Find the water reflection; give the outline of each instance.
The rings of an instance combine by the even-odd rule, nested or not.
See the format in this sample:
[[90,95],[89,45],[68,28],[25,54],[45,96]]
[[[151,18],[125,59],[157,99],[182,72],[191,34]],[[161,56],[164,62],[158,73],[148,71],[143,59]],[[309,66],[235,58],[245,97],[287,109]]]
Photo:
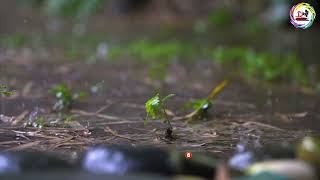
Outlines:
[[126,159],[125,158],[122,152],[113,151],[109,149],[105,148],[96,148],[89,151],[88,152],[84,159],[83,164],[83,168],[88,171],[92,173],[101,174],[123,174],[127,172],[130,163],[131,162]]
[[2,155],[4,154],[0,155],[0,173],[16,173],[20,171],[18,166],[16,162],[12,157],[8,155]]

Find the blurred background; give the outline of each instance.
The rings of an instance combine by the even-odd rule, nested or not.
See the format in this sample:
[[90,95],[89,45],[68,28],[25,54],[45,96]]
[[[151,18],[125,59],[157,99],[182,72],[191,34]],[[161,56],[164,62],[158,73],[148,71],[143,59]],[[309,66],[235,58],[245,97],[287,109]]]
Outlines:
[[[94,0],[90,1],[76,0],[67,1],[61,0],[33,0],[11,1],[2,2],[0,18],[1,26],[0,30],[2,57],[17,51],[38,56],[48,56],[57,61],[56,59],[76,60],[84,62],[92,62],[98,59],[107,60],[121,59],[125,56],[145,56],[144,59],[153,59],[159,61],[177,61],[181,62],[204,59],[215,61],[221,64],[232,66],[240,65],[240,72],[250,77],[257,77],[267,81],[282,80],[309,85],[314,88],[318,87],[319,68],[317,61],[318,52],[315,50],[319,31],[319,24],[316,19],[313,27],[305,30],[292,28],[289,18],[289,9],[299,1],[276,0],[255,2],[250,0],[238,1],[204,1],[200,2],[193,0],[182,1],[178,0],[169,1],[143,0]],[[317,1],[308,1],[317,11],[318,7]]]

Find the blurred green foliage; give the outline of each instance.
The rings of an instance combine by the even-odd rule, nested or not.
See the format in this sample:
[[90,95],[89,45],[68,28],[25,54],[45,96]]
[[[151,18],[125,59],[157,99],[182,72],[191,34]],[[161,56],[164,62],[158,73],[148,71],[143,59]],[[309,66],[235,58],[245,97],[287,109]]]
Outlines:
[[28,35],[27,37],[26,35],[19,33],[12,33],[14,34],[7,35],[0,38],[0,45],[4,47],[13,48],[20,48],[26,45],[29,41]]
[[108,2],[105,0],[34,0],[33,3],[43,8],[48,15],[58,17],[65,17],[70,16],[77,17],[81,18],[82,17],[88,16],[94,13],[98,10],[103,7],[104,3]]
[[159,43],[155,43],[147,40],[139,40],[128,44],[126,47],[120,48],[112,48],[110,51],[109,57],[112,58],[117,58],[121,56],[125,55],[137,58],[137,59],[146,61],[159,60],[166,61],[174,59],[178,56],[181,55],[183,50],[180,44],[177,42],[172,41],[172,42]]
[[274,55],[270,53],[266,52],[257,52],[252,49],[248,48],[229,48],[217,47],[213,52],[213,59],[221,64],[239,67],[241,72],[250,78],[259,77],[263,79],[268,81],[283,80],[295,80],[304,85],[308,84],[308,79],[307,75],[306,70],[302,63],[296,56],[292,54],[284,55]]
[[320,84],[319,82],[316,86],[316,90],[319,94],[320,92]]
[[164,62],[160,62],[162,61],[156,63],[152,63],[151,67],[148,69],[148,73],[149,77],[153,80],[157,80],[164,81],[166,77],[167,73],[167,69],[169,65],[168,63]]
[[273,54],[269,52],[258,52],[250,48],[241,48],[243,47],[229,48],[219,47],[212,50],[210,47],[201,47],[201,49],[197,48],[195,44],[183,43],[176,41],[161,42],[157,43],[145,40],[139,40],[128,44],[126,47],[111,47],[108,57],[112,59],[126,56],[136,58],[139,60],[145,61],[153,63],[150,72],[150,76],[156,77],[157,76],[163,79],[163,73],[169,63],[175,60],[184,59],[192,59],[194,60],[202,56],[211,56],[217,62],[227,66],[239,67],[239,70],[249,78],[253,78],[257,77],[267,81],[288,80],[292,80],[304,85],[308,85],[308,79],[306,69],[300,60],[293,54],[288,54],[284,55],[278,54]]
[[247,31],[249,33],[252,35],[256,33],[260,33],[264,31],[265,29],[261,23],[257,18],[250,18],[244,22],[244,27]]
[[231,10],[227,8],[222,8],[224,9],[218,9],[213,11],[209,14],[207,19],[208,23],[210,26],[214,26],[220,28],[224,28],[226,27],[232,23],[232,18],[233,16]]
[[111,47],[108,54],[108,59],[116,59],[122,57],[128,57],[136,59],[136,60],[149,63],[150,65],[148,72],[149,77],[153,80],[158,80],[163,81],[166,77],[167,72],[167,68],[172,62],[180,59],[187,60],[194,59],[197,54],[196,50],[198,49],[193,45],[189,43],[184,43],[176,41],[158,42],[153,42],[149,40],[137,40],[139,41],[134,41],[123,47]]
[[[112,60],[123,58],[135,59],[139,62],[148,63],[150,66],[148,73],[149,77],[154,80],[164,80],[166,76],[168,66],[173,62],[183,60],[183,62],[198,60],[200,58],[211,58],[215,61],[224,65],[235,67],[249,78],[259,78],[268,81],[289,80],[295,81],[306,86],[309,82],[306,70],[302,62],[293,54],[273,54],[266,51],[258,52],[250,48],[240,47],[219,47],[214,49],[205,44],[201,46],[195,42],[184,42],[175,40],[161,41],[143,39],[134,41],[118,46],[112,46],[108,48],[107,59]],[[66,41],[63,37],[42,37],[40,34],[38,38],[19,33],[14,33],[0,39],[0,43],[3,47],[16,48],[27,46],[50,44],[57,44],[65,49],[65,55],[70,59],[85,59],[91,56],[96,50],[97,45],[104,39],[100,37],[94,36],[90,37],[86,36],[74,38]]]

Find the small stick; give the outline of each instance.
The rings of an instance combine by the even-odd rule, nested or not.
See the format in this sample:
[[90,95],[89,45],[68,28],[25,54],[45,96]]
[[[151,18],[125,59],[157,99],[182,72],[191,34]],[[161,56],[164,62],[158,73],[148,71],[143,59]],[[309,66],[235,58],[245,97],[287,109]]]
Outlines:
[[24,120],[24,119],[27,115],[29,112],[30,111],[25,110],[27,111],[24,111],[14,119],[14,121],[10,124],[14,126],[18,124],[23,120]]
[[255,125],[266,128],[275,130],[280,131],[285,131],[285,130],[271,125],[258,122],[250,121],[248,122],[243,123],[245,124],[241,124],[244,126]]
[[34,141],[32,142],[31,142],[21,145],[10,148],[5,150],[6,151],[18,151],[23,150],[36,146],[42,142],[43,141]]
[[72,111],[71,109],[71,113],[79,114],[85,116],[95,116],[103,119],[112,120],[127,120],[125,119],[120,117],[107,115],[103,114],[101,114],[93,112],[89,112],[81,110],[77,110],[73,109]]
[[112,135],[117,137],[122,138],[133,141],[136,141],[136,139],[133,139],[129,137],[122,135],[118,134],[117,132],[113,130],[108,126],[106,127],[105,127],[104,131],[107,132],[111,133]]

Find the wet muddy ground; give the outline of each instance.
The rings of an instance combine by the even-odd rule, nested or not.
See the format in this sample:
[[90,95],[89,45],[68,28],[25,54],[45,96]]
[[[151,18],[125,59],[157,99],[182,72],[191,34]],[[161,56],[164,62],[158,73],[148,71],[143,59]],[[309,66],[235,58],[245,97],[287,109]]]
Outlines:
[[[298,88],[284,85],[264,85],[260,83],[250,83],[240,78],[233,78],[229,86],[215,99],[213,108],[208,111],[210,115],[207,119],[188,123],[179,120],[173,121],[174,131],[177,136],[177,140],[169,141],[163,138],[165,127],[161,122],[156,120],[144,125],[145,112],[144,103],[157,92],[159,86],[147,79],[147,66],[130,60],[107,62],[99,62],[92,64],[59,60],[43,60],[25,59],[18,55],[0,59],[0,80],[15,90],[14,95],[8,98],[0,97],[0,117],[1,121],[0,130],[0,149],[6,151],[29,150],[54,151],[62,152],[70,157],[92,145],[99,144],[130,144],[134,146],[149,145],[181,150],[204,151],[211,152],[220,157],[226,158],[236,151],[236,145],[240,142],[248,143],[254,146],[258,146],[266,144],[277,146],[277,143],[294,143],[304,136],[312,134],[320,134],[320,125],[317,121],[320,117],[319,107],[320,99],[318,95],[302,93]],[[223,71],[218,66],[206,61],[198,61],[193,64],[185,64],[175,63],[170,66],[166,83],[159,89],[162,94],[173,93],[177,95],[169,101],[168,108],[171,112],[171,117],[180,116],[186,113],[181,110],[181,105],[193,99],[206,97],[212,88],[222,80],[227,72]],[[89,96],[76,102],[70,112],[64,112],[73,118],[66,122],[60,113],[51,110],[55,100],[48,92],[49,87],[64,82],[75,90],[81,90],[89,92]],[[45,121],[42,128],[24,127],[26,122],[31,121],[40,116],[44,117]],[[89,91],[97,82],[100,86],[93,92]]]

